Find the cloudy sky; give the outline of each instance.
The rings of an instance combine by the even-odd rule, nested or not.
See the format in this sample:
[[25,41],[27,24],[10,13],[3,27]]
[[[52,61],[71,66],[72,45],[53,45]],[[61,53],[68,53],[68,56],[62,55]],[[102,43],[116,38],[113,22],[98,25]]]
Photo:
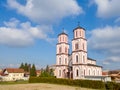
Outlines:
[[79,22],[80,22],[80,26],[85,28],[86,30],[86,37],[88,41],[88,56],[92,58],[97,60],[97,64],[102,65],[104,70],[105,69],[120,69],[120,10],[120,4],[119,6],[120,0],[0,0],[0,68],[7,67],[16,67],[23,62],[23,63],[28,62],[26,63],[36,64],[37,68],[45,67],[47,64],[50,65],[55,64],[56,60],[56,51],[57,35],[62,32],[64,27],[65,32],[69,35],[69,41],[71,41],[73,37],[73,29],[77,27],[78,23]]

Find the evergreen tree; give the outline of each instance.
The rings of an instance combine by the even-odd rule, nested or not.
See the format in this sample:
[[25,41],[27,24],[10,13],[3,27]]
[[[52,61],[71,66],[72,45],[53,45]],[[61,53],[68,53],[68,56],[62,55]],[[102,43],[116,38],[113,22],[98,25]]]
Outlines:
[[30,72],[31,66],[31,64],[29,64],[28,67],[28,72]]
[[46,72],[50,73],[49,72],[49,66],[47,64],[46,68]]
[[27,63],[23,64],[25,63],[21,63],[20,67],[18,67],[25,70],[23,71],[30,72],[31,65]]
[[50,72],[50,76],[54,76],[54,70],[52,69],[51,68],[49,74]]
[[47,65],[45,69],[43,70],[42,68],[40,77],[53,77],[54,75],[53,69],[50,69],[48,65]]
[[22,62],[19,68],[21,69],[24,69],[24,64]]
[[24,69],[27,73],[28,71],[28,65],[29,64],[25,63]]
[[30,70],[30,76],[36,76],[37,74],[36,73],[36,69],[34,64],[33,64],[31,69]]

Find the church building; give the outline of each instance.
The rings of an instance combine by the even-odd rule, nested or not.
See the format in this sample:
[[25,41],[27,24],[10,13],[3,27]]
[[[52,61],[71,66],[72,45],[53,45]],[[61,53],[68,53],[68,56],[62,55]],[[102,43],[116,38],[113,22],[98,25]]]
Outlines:
[[72,48],[72,50],[71,55],[69,52],[70,46],[68,42],[68,35],[64,32],[60,33],[58,36],[58,42],[56,46],[56,65],[55,74],[56,78],[63,78],[80,79],[85,79],[93,77],[98,77],[102,76],[102,67],[97,65],[96,64],[96,60],[92,59],[87,56],[87,40],[85,36],[85,29],[78,25],[78,27],[76,27],[73,31]]

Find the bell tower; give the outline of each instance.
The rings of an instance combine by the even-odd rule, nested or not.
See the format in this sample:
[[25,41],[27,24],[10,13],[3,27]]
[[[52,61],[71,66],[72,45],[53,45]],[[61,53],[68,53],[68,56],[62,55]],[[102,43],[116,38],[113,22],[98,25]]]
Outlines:
[[74,36],[73,40],[72,41],[72,60],[73,64],[72,62],[73,70],[73,79],[79,79],[84,78],[85,67],[82,66],[85,66],[87,63],[87,41],[85,37],[85,29],[78,25],[78,27],[73,30]]
[[68,39],[68,35],[64,32],[62,32],[62,33],[58,35],[58,42],[56,46],[56,68],[55,73],[56,71],[56,77],[59,78],[67,78],[68,76],[68,60],[69,48]]

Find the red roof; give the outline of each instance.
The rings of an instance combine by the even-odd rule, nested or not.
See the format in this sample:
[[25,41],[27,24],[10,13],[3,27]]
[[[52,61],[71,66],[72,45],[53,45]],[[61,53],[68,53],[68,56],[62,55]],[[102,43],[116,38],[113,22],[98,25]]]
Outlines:
[[24,73],[24,69],[14,68],[7,68],[3,71],[7,71],[9,73]]
[[102,75],[108,75],[108,72],[102,72]]

